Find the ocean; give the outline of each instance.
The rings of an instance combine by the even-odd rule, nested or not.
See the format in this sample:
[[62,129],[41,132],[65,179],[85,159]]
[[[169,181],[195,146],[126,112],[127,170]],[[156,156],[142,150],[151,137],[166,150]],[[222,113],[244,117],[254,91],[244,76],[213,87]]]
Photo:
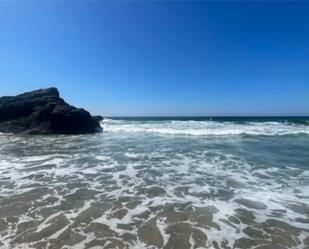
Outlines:
[[0,248],[131,248],[141,249],[145,248],[188,249],[200,248],[223,249],[241,248],[246,249],[309,249],[309,118],[272,117],[226,118],[194,117],[118,117],[102,120],[103,133],[71,136],[65,135],[31,136],[0,134]]

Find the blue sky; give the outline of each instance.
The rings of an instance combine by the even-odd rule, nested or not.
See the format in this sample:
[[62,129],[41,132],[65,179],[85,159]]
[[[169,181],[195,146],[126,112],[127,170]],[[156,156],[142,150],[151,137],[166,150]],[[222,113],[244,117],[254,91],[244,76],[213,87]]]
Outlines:
[[12,95],[38,88],[52,86],[58,87],[64,99],[75,105],[86,108],[95,113],[109,116],[170,115],[208,115],[212,116],[233,115],[309,115],[309,2],[220,2],[51,2],[0,2],[0,95]]

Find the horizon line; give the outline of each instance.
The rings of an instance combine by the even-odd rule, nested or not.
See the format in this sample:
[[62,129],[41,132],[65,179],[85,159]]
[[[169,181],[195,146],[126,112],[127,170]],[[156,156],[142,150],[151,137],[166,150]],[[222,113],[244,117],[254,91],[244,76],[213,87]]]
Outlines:
[[164,115],[160,116],[156,115],[149,115],[151,116],[145,115],[134,115],[130,116],[126,115],[119,115],[113,116],[115,115],[111,116],[104,116],[102,117],[111,118],[126,118],[126,117],[130,118],[149,117],[165,117],[174,118],[172,117],[179,118],[191,118],[189,117],[198,118],[309,118],[309,115],[264,115],[266,116],[260,115],[256,116],[252,115],[223,115],[215,116],[217,115],[212,116],[208,115],[182,115]]

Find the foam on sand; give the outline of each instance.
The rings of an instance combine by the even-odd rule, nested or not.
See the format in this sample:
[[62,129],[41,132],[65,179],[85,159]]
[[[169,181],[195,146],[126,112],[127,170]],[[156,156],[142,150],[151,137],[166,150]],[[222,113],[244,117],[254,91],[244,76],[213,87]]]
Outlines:
[[[206,124],[195,121],[165,121],[160,124],[154,123],[135,123],[139,129],[143,128],[137,137],[136,132],[117,130],[122,127],[134,127],[129,121],[119,121],[115,125],[111,119],[107,126],[105,134],[93,136],[89,135],[79,136],[17,137],[13,138],[6,135],[0,138],[0,248],[66,247],[79,249],[84,248],[217,248],[256,248],[263,246],[270,248],[301,249],[308,247],[309,202],[308,189],[309,184],[308,157],[308,142],[305,136],[276,136],[288,131],[293,125],[281,123],[249,124],[221,123],[211,122]],[[167,128],[174,130],[183,130],[189,125],[194,130],[211,132],[212,126],[215,132],[236,127],[243,130],[250,129],[277,134],[273,137],[243,136],[211,136],[206,139],[202,136],[164,136],[160,133],[144,132],[155,127],[161,131]],[[296,129],[308,129],[303,126],[295,125]]]

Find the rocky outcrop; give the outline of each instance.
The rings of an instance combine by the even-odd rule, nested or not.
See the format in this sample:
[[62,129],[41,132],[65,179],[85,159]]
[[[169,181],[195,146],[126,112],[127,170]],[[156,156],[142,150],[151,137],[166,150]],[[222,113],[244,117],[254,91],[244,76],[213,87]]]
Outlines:
[[6,96],[0,98],[0,132],[7,133],[43,134],[75,134],[94,133],[102,130],[99,123],[103,118],[100,116],[91,116],[89,112],[83,109],[72,106],[68,104],[59,96],[59,91],[55,88],[48,88],[34,91],[15,96]]

